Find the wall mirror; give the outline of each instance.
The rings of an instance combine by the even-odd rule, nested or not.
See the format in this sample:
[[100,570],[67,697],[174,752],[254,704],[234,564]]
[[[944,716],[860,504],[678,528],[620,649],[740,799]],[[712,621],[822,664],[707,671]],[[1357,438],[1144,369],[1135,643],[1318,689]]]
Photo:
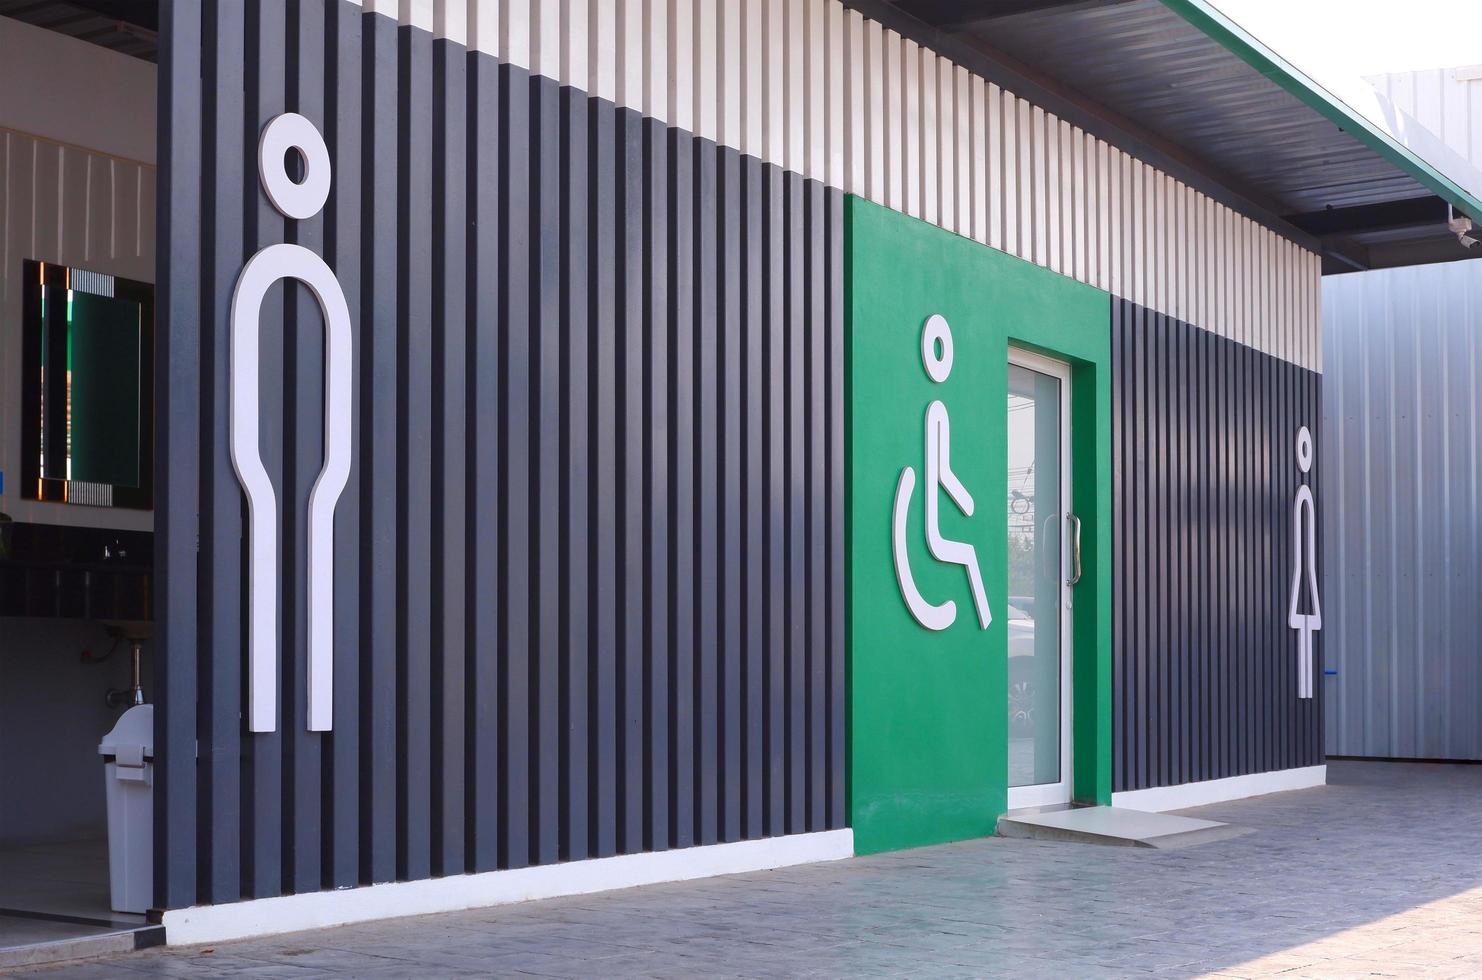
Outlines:
[[154,285],[52,263],[28,260],[24,264],[22,371],[22,495],[28,499],[98,506],[152,509]]

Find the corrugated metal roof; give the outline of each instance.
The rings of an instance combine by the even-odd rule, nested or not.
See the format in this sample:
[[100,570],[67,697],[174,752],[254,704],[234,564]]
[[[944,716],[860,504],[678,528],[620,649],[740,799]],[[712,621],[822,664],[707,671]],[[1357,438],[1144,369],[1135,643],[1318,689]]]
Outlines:
[[[1103,119],[1133,140],[1132,153],[1147,147],[1192,167],[1291,228],[1319,237],[1331,271],[1468,256],[1445,226],[1445,203],[1482,218],[1481,187],[1469,187],[1389,125],[1367,118],[1343,104],[1203,0],[849,0],[865,8],[888,7],[923,27],[922,41],[965,45],[1037,86]],[[1413,205],[1404,234],[1395,233],[1396,203]],[[1388,243],[1372,256],[1368,244]],[[1414,250],[1393,242],[1414,242]]]
[[1202,31],[1169,10],[1158,0],[1128,0],[1086,8],[1062,7],[1013,15],[971,26],[985,44],[1046,71],[1113,110],[1219,165],[1222,170],[1282,203],[1290,214],[1425,195],[1428,191],[1413,178],[1255,71]]

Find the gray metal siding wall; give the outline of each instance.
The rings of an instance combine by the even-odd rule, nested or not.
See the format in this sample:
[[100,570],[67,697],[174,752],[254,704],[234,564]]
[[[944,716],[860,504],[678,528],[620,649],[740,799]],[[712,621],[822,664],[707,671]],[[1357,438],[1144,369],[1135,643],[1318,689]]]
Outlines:
[[1324,546],[1330,575],[1324,605],[1328,658],[1337,675],[1328,678],[1327,750],[1334,755],[1482,760],[1482,661],[1477,650],[1482,621],[1477,585],[1482,573],[1482,415],[1478,393],[1482,378],[1482,263],[1460,262],[1332,277],[1324,281],[1324,374],[1322,446],[1329,464],[1327,499],[1317,498],[1326,515]]
[[[161,93],[160,512],[158,905],[172,907],[842,827],[844,823],[842,192],[339,0],[277,0],[202,6],[181,0],[164,5]],[[354,470],[336,514],[335,731],[306,732],[305,505],[322,459],[322,325],[302,289],[274,290],[263,317],[263,455],[280,494],[282,647],[279,732],[244,731],[243,499],[227,453],[227,313],[237,273],[253,251],[275,241],[297,241],[325,254],[350,303],[356,338]],[[302,111],[324,132],[335,168],[330,204],[309,221],[284,221],[259,192],[254,151],[261,126],[281,111]]]
[[[1292,565],[1291,528],[1293,499],[1300,481],[1294,450],[1298,429],[1318,427],[1320,374],[1124,300],[1113,299],[1114,634],[1114,790],[1121,791],[1321,764],[1321,697],[1297,699],[1297,635],[1286,626]],[[1325,632],[1316,639],[1315,679],[1321,677]],[[1312,476],[1321,475],[1324,463],[1320,441]],[[1320,528],[1323,496],[1316,488]]]

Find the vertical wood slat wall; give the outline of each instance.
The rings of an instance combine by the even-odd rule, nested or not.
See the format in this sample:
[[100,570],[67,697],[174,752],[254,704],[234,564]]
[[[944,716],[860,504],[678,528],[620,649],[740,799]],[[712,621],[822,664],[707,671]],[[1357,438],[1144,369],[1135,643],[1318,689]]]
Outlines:
[[365,5],[659,120],[989,245],[1277,357],[1320,372],[1319,257],[1275,232],[835,0],[365,0]]
[[[203,6],[181,0],[163,6],[161,239],[160,552],[158,905],[171,907],[835,828],[844,826],[842,192],[342,0],[278,0]],[[303,289],[272,289],[262,315],[264,457],[281,501],[279,731],[252,735],[243,729],[243,500],[227,454],[228,308],[236,277],[252,252],[275,241],[295,241],[322,253],[341,281],[355,323],[355,465],[335,517],[335,731],[306,732],[305,507],[322,458],[322,325]],[[286,222],[259,192],[255,147],[260,127],[281,111],[301,111],[322,128],[335,167],[330,202],[316,218]]]
[[1314,699],[1297,698],[1297,636],[1287,620],[1293,562],[1291,508],[1301,481],[1295,455],[1296,433],[1305,424],[1316,439],[1316,462],[1309,480],[1320,503],[1324,453],[1319,431],[1321,375],[1124,300],[1112,300],[1113,411],[1113,674],[1114,678],[1113,789],[1121,791],[1321,764],[1323,758],[1321,682],[1325,631],[1314,634]]

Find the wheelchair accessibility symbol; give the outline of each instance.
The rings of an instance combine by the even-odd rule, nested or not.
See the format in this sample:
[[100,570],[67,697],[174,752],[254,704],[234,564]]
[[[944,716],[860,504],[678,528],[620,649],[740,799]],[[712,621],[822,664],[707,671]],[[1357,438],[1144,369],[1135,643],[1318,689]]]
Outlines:
[[[949,539],[940,532],[939,493],[943,490],[967,518],[974,514],[974,499],[952,469],[949,412],[939,398],[928,405],[925,420],[925,478],[923,487],[926,539],[931,556],[939,562],[963,566],[968,578],[980,626],[985,630],[992,621],[982,574],[973,545]],[[907,552],[907,522],[916,483],[916,471],[908,464],[901,472],[895,493],[892,527],[892,549],[897,582],[911,615],[925,628],[938,631],[949,628],[956,620],[956,603],[950,599],[937,604],[927,601],[917,588]],[[949,324],[940,314],[934,314],[925,321],[921,344],[922,358],[929,378],[939,385],[950,376],[953,358],[953,344]]]

